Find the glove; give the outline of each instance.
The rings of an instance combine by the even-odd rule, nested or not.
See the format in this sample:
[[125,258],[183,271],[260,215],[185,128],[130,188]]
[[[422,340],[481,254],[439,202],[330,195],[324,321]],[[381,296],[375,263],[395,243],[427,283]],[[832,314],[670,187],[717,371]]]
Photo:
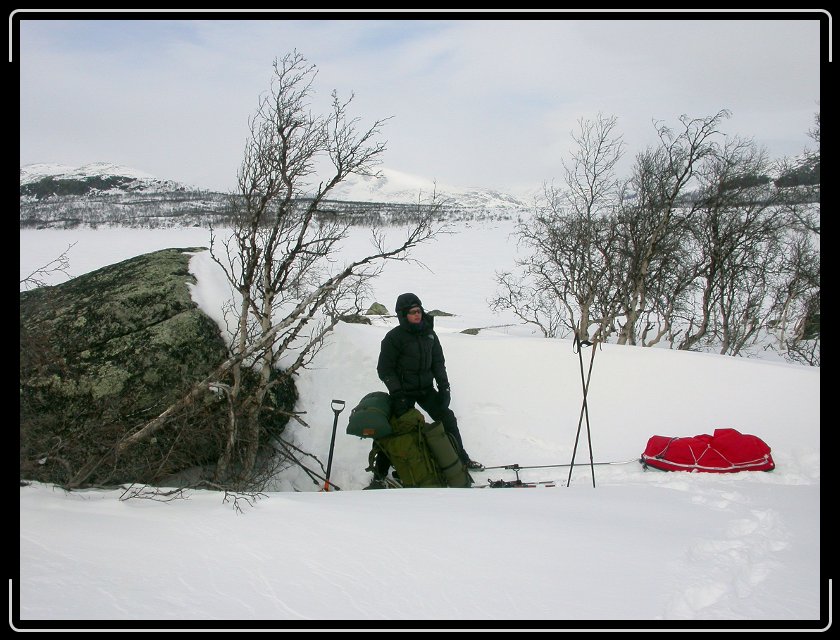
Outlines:
[[414,407],[414,400],[401,393],[399,394],[394,394],[391,396],[392,406],[392,414],[398,418]]
[[438,395],[441,407],[445,409],[449,407],[451,400],[451,396],[450,387],[448,386],[438,389]]

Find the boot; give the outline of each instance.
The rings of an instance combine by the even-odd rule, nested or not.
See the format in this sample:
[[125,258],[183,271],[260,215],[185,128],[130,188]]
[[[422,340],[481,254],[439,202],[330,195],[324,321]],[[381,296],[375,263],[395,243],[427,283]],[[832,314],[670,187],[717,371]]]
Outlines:
[[368,486],[364,487],[363,490],[381,489],[385,489],[386,487],[385,483],[381,479],[374,477]]

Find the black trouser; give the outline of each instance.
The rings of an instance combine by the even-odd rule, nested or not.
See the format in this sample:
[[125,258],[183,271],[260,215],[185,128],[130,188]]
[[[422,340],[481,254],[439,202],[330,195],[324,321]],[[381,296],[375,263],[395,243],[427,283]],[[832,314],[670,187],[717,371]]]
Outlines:
[[[419,394],[411,394],[407,397],[413,400],[436,422],[441,422],[445,431],[453,437],[459,457],[464,464],[468,463],[470,459],[464,448],[456,417],[453,411],[448,407],[441,407],[439,392],[433,388]],[[378,451],[374,468],[374,475],[383,477],[387,474],[391,464],[384,452]]]

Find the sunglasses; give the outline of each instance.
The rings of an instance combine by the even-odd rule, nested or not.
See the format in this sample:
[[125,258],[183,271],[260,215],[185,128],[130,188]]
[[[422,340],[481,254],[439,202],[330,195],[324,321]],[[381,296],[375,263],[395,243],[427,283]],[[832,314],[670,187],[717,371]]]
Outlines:
[[422,309],[418,308],[414,308],[407,311],[407,315],[413,315],[420,314],[422,313]]

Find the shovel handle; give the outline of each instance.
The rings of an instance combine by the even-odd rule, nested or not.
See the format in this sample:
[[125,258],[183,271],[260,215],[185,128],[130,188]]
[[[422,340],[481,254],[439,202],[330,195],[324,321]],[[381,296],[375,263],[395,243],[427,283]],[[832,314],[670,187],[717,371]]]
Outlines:
[[324,487],[323,491],[329,491],[330,483],[330,477],[336,433],[338,417],[345,405],[345,401],[333,399],[331,405],[332,408],[335,414],[330,445],[327,469]]

